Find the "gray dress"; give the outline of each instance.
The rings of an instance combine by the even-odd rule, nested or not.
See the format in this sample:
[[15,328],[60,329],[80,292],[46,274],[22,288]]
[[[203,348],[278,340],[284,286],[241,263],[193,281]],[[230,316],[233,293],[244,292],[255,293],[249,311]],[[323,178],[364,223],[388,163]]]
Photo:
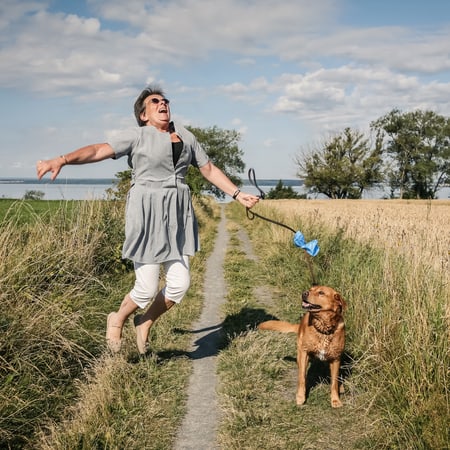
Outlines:
[[172,144],[169,133],[162,133],[152,126],[137,127],[121,132],[108,141],[118,158],[127,155],[129,164],[132,169],[132,183],[127,197],[126,210],[125,240],[122,253],[123,257],[139,263],[160,263],[181,258],[184,254],[192,257],[199,248],[198,227],[192,204],[190,190],[184,179],[189,166],[202,167],[210,160],[192,133],[180,125],[175,124],[175,130],[184,145],[181,154],[174,167],[172,152]]

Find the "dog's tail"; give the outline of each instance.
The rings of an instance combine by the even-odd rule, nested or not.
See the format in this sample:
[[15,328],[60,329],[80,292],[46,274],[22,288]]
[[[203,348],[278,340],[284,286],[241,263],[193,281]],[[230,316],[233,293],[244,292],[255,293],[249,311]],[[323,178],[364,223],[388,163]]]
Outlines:
[[262,323],[258,325],[258,328],[262,330],[268,330],[277,331],[285,333],[298,333],[299,328],[299,324],[292,324],[288,322],[275,320],[270,320],[268,321],[262,322]]

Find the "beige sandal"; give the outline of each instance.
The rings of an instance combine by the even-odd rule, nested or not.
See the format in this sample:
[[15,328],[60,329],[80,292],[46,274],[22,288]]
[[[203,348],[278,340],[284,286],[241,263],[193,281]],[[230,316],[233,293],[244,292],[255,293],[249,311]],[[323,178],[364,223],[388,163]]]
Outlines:
[[[107,320],[106,339],[108,348],[111,352],[116,353],[120,351],[121,345],[121,338],[122,326],[112,325],[113,317],[115,316],[116,312],[112,312],[107,316]],[[116,330],[119,329],[119,331]]]
[[133,320],[136,332],[136,341],[138,350],[140,355],[144,355],[147,353],[148,349],[148,343],[147,341],[143,339],[141,332],[141,326],[140,321],[142,317],[142,315],[136,315]]

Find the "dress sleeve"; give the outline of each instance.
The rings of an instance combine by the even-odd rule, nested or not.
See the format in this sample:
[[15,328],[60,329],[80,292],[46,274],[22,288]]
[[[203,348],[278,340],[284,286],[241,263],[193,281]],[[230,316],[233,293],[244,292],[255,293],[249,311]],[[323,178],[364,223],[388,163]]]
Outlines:
[[198,168],[200,168],[209,162],[209,158],[205,151],[195,137],[194,140],[192,147],[192,159],[191,164]]
[[175,122],[174,127],[179,136],[190,149],[191,151],[191,159],[190,164],[197,168],[200,168],[209,162],[209,158],[207,154],[201,145],[197,140],[194,134],[183,126]]
[[140,133],[139,127],[134,127],[129,129],[120,131],[113,135],[108,141],[108,143],[112,148],[115,154],[114,159],[118,159],[126,155],[130,155],[131,151],[136,145],[139,139]]

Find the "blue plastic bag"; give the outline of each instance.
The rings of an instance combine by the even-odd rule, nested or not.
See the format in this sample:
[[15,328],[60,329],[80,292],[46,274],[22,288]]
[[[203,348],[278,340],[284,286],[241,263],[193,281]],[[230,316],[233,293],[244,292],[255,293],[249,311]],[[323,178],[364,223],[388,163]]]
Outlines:
[[303,249],[310,255],[314,257],[315,256],[319,253],[319,249],[318,242],[317,240],[313,240],[309,242],[306,242],[303,235],[300,231],[297,231],[294,236],[294,244],[298,247],[302,248]]

